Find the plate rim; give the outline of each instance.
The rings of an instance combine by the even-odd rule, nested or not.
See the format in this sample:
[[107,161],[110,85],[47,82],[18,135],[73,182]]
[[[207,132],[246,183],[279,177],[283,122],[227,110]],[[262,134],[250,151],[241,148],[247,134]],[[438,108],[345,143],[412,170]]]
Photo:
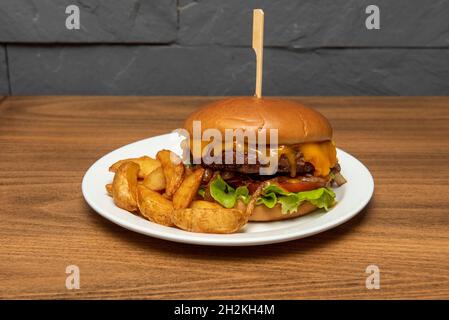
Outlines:
[[[81,186],[83,196],[88,205],[98,214],[104,218],[126,229],[160,239],[182,243],[198,245],[221,246],[250,246],[271,244],[290,241],[307,237],[323,232],[338,226],[348,221],[362,211],[372,198],[374,191],[374,180],[372,175],[368,168],[359,160],[350,154],[341,149],[337,148],[337,152],[349,157],[358,162],[365,171],[370,182],[370,188],[363,199],[352,209],[350,213],[316,226],[309,227],[296,233],[275,233],[272,235],[265,235],[262,239],[258,238],[250,239],[240,239],[238,235],[245,235],[245,233],[238,233],[232,234],[233,238],[225,234],[216,234],[196,233],[175,229],[183,233],[175,233],[171,232],[173,228],[160,225],[147,220],[145,222],[150,223],[152,227],[151,232],[145,227],[122,218],[118,215],[107,212],[96,204],[89,193],[87,184],[90,176],[94,170],[105,158],[135,144],[139,144],[151,139],[157,139],[170,138],[174,133],[168,133],[139,140],[120,147],[107,153],[95,161],[84,174]],[[286,229],[293,229],[298,226],[291,226]],[[129,215],[134,215],[125,210],[121,209]],[[261,231],[261,233],[271,231]]]

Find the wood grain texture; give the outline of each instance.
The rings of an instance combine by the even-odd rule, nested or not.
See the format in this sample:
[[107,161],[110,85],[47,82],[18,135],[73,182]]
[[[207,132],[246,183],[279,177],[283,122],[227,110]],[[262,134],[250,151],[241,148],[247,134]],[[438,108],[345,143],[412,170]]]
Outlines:
[[[0,233],[0,298],[148,298],[203,299],[272,298],[277,299],[340,298],[449,298],[449,98],[310,97],[297,99],[308,105],[315,107],[332,121],[338,146],[357,157],[367,165],[375,178],[375,195],[366,209],[358,216],[339,227],[312,237],[286,243],[246,248],[220,248],[178,244],[152,238],[128,231],[100,217],[87,206],[81,194],[81,178],[90,165],[107,152],[134,141],[167,132],[181,125],[184,118],[197,107],[216,98],[173,97],[11,97],[0,102],[0,202],[1,206]],[[81,272],[81,290],[68,291],[65,287],[65,267],[70,264],[79,265]],[[365,268],[372,263],[378,265],[381,271],[381,290],[365,289]]]

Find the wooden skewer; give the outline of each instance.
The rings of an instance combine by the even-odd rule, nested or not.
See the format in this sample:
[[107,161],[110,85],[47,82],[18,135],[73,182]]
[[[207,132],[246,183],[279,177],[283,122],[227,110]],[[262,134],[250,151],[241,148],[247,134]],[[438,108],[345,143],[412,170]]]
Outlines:
[[264,23],[264,13],[262,9],[253,9],[253,30],[252,47],[255,52],[256,56],[256,81],[255,96],[260,99],[262,95],[262,81],[263,59],[263,45]]

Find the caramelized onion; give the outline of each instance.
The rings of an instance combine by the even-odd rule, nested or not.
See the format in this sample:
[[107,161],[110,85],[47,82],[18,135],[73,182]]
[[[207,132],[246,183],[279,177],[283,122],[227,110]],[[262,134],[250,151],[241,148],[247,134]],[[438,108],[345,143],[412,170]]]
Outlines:
[[334,172],[334,180],[337,185],[340,186],[346,183],[347,182],[345,178],[344,178],[340,172],[336,172],[335,174]]

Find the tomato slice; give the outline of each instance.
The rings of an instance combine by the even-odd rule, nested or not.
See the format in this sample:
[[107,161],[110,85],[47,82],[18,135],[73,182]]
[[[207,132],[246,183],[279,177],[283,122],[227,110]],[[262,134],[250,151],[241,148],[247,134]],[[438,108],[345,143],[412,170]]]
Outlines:
[[297,192],[313,190],[319,188],[323,186],[323,183],[319,182],[302,181],[297,179],[290,179],[279,183],[280,187],[284,189],[289,192]]

